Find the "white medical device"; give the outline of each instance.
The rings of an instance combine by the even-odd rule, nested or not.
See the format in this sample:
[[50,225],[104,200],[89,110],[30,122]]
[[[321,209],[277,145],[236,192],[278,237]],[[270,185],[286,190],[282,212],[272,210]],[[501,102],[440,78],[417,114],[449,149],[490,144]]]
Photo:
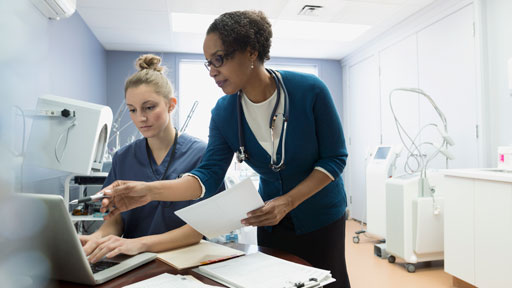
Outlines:
[[[390,108],[394,118],[398,134],[407,152],[405,170],[409,174],[387,180],[386,185],[386,251],[389,263],[394,263],[397,257],[404,259],[406,263],[405,268],[410,272],[416,272],[415,263],[443,259],[444,255],[443,228],[443,198],[435,188],[439,173],[433,173],[427,170],[430,161],[440,154],[446,156],[446,168],[448,168],[448,160],[454,160],[454,155],[447,149],[455,144],[454,140],[448,135],[447,122],[445,115],[428,94],[417,88],[398,88],[391,91],[389,95]],[[414,137],[410,136],[398,119],[393,109],[392,95],[397,91],[408,92],[422,96],[428,100],[438,115],[441,121],[441,125],[434,123],[429,123],[420,128]],[[430,127],[436,127],[442,139],[442,143],[438,144],[428,141],[421,137],[423,131]],[[424,147],[431,147],[435,150],[429,156]],[[411,166],[408,161],[412,159],[417,166]]]
[[[395,263],[397,257],[405,260],[405,267],[408,272],[415,272],[416,268],[414,264],[427,261],[442,260],[444,256],[444,211],[443,206],[444,198],[440,192],[431,197],[421,197],[422,177],[418,174],[412,175],[405,175],[387,180],[386,187],[386,251],[389,255],[387,260],[391,263]],[[443,177],[441,173],[433,171],[428,171],[427,177],[431,187],[437,187],[441,182]]]
[[366,168],[366,181],[367,215],[367,230],[366,232],[382,239],[386,239],[386,195],[385,197],[386,180],[394,176],[395,168],[395,162],[402,146],[391,147],[393,146],[377,146],[373,152]]
[[111,109],[107,106],[51,95],[46,95],[39,97],[33,119],[25,161],[33,165],[53,169],[69,172],[88,175],[92,172],[101,171],[104,155],[113,117]]

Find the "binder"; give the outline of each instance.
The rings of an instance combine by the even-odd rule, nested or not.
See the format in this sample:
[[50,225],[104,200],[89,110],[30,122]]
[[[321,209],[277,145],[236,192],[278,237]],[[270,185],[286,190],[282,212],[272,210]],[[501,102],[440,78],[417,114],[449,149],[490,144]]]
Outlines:
[[218,262],[245,254],[243,251],[238,250],[208,241],[202,240],[200,242],[194,245],[157,254],[157,258],[175,268],[179,270],[202,265]]

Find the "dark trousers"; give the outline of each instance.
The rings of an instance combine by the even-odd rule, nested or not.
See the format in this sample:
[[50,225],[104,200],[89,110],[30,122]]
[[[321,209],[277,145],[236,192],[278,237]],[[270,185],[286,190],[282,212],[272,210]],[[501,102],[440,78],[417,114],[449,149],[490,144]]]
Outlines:
[[324,287],[327,288],[350,288],[350,284],[346,267],[345,254],[345,217],[315,231],[300,235],[296,235],[290,217],[286,217],[277,225],[272,227],[272,231],[267,231],[262,227],[258,227],[258,245],[261,246],[289,252],[307,261],[314,267],[331,271],[332,276],[336,281]]

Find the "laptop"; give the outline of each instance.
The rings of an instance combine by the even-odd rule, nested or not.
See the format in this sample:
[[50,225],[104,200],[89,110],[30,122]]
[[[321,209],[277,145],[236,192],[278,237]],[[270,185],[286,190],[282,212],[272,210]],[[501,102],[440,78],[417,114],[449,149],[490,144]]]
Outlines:
[[[17,246],[31,246],[22,248],[38,251],[47,258],[50,265],[50,279],[63,280],[82,284],[93,285],[100,284],[105,282],[155,259],[158,256],[154,253],[143,253],[133,256],[122,255],[110,259],[104,258],[103,260],[91,265],[88,261],[77,234],[71,221],[69,213],[62,197],[58,195],[32,194],[15,194],[14,197],[28,209],[31,207],[42,207],[44,217],[37,218],[46,218],[46,221],[42,221],[41,227],[34,236],[31,241],[24,244],[18,243]],[[27,211],[19,211],[25,214],[16,216],[24,217],[32,214]],[[38,221],[41,219],[26,219],[28,220]]]

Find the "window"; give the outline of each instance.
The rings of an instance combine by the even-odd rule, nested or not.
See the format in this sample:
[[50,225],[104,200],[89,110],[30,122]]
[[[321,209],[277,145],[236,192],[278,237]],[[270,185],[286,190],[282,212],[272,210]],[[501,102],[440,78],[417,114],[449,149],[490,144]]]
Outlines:
[[224,95],[221,89],[216,85],[203,65],[203,61],[189,60],[182,60],[179,64],[179,87],[178,98],[179,120],[180,129],[184,124],[196,100],[198,104],[186,128],[186,132],[207,142],[208,140],[209,126],[211,111],[215,105],[218,99]]
[[[208,140],[209,127],[211,112],[218,99],[224,95],[223,91],[217,86],[206,70],[203,64],[204,61],[192,60],[181,60],[179,64],[179,89],[178,94],[179,124],[180,128],[183,126],[192,108],[195,101],[199,102],[186,128],[186,132],[207,142]],[[294,71],[308,73],[318,75],[317,65],[311,64],[277,64],[267,63],[266,66],[273,69]]]
[[318,76],[318,70],[317,65],[313,64],[277,64],[269,63],[265,65],[267,66],[266,67],[276,70],[284,70],[293,71],[312,74],[316,76]]

